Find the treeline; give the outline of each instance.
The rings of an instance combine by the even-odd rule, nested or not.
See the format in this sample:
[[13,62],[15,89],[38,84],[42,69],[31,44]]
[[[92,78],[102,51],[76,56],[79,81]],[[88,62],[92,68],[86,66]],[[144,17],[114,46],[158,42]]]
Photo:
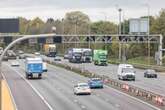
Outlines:
[[38,17],[32,20],[28,20],[25,18],[20,17],[20,34],[35,34],[48,33],[52,32],[52,27],[56,27],[56,33],[59,34],[90,34],[88,33],[95,34],[116,34],[117,32],[117,26],[116,24],[112,22],[104,21],[93,22],[89,19],[88,15],[85,14],[79,11],[76,11],[72,12],[66,13],[65,17],[63,19],[59,19],[55,20],[52,18],[47,19],[47,21],[45,22],[41,19]]
[[[51,33],[52,31],[52,27],[56,27],[56,34],[117,34],[118,32],[118,25],[112,22],[108,21],[102,21],[92,22],[89,17],[89,16],[79,11],[76,11],[67,13],[63,19],[59,19],[55,20],[52,18],[46,19],[48,20],[44,22],[43,20],[38,17],[32,20],[28,20],[20,17],[20,34],[36,34]],[[127,44],[122,47],[124,50],[126,54],[127,59],[142,56],[147,56],[149,55],[153,57],[153,59],[156,51],[157,51],[158,45],[152,44],[149,49],[147,44]],[[163,34],[161,35],[165,36],[165,9],[162,9],[157,16],[150,16],[150,33],[153,34]],[[108,49],[109,53],[111,53],[112,58],[113,56],[117,58],[118,56],[118,48],[119,48],[118,44],[114,43],[110,44],[112,45],[105,46],[105,45],[100,47]],[[129,22],[128,20],[124,20],[126,21],[122,22],[122,30],[126,31],[125,32],[121,32],[127,34],[129,33]],[[165,48],[165,38],[163,41],[163,45]],[[99,45],[97,45],[93,47],[97,47]],[[148,50],[150,49],[150,53],[147,52],[149,52]],[[144,17],[146,16],[141,16]]]
[[[95,34],[117,34],[118,29],[118,25],[112,22],[108,21],[102,21],[92,22],[89,17],[89,16],[79,11],[76,11],[67,13],[66,14],[64,18],[55,20],[52,18],[47,19],[47,21],[45,22],[41,19],[38,17],[32,20],[28,20],[25,18],[20,17],[20,33],[23,34],[34,34],[49,33],[52,31],[51,27],[56,27],[57,30],[56,31],[57,34],[90,34],[88,33]],[[150,16],[150,33],[153,34],[161,34],[165,35],[165,9],[162,9],[157,16]],[[122,24],[122,28],[125,28],[123,33],[124,33],[128,34],[129,30],[129,24],[128,20],[125,20]],[[144,15],[143,17],[145,17]]]

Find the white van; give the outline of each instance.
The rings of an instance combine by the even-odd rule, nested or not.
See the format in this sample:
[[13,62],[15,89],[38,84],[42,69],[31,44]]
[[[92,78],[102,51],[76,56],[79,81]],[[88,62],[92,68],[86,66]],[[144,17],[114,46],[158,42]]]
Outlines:
[[45,62],[44,61],[42,67],[43,65],[43,72],[47,72],[47,63]]
[[133,66],[129,64],[120,64],[118,67],[118,72],[117,73],[118,75],[118,79],[121,80],[131,80],[135,81],[135,71]]

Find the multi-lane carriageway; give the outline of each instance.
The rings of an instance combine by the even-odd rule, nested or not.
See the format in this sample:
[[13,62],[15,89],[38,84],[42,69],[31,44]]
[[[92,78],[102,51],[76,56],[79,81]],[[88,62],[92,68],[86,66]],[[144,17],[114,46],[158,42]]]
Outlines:
[[[106,85],[104,89],[100,89],[92,90],[92,95],[75,96],[73,93],[73,85],[79,82],[86,82],[88,79],[84,77],[70,71],[57,67],[50,65],[48,65],[48,72],[44,74],[42,79],[36,79],[26,80],[25,77],[24,66],[24,62],[23,60],[19,60],[20,64],[20,67],[11,67],[11,61],[5,62],[3,62],[3,73],[6,79],[12,94],[17,110],[159,110],[158,108],[132,97],[127,95],[107,86]],[[92,66],[88,67],[88,63],[85,67],[93,68]],[[62,61],[62,63],[66,63],[66,61]],[[100,74],[104,74],[104,72],[100,72]],[[104,71],[108,71],[107,70],[103,68]],[[152,80],[151,82],[151,87],[152,85]],[[95,70],[90,70],[93,71]],[[137,81],[138,83],[138,78]]]

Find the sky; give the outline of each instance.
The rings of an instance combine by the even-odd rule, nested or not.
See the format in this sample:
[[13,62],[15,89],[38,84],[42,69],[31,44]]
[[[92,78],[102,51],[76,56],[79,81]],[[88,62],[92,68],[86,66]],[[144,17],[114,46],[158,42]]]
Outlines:
[[0,18],[15,18],[20,16],[29,19],[33,19],[36,17],[41,17],[45,22],[47,18],[61,19],[66,16],[64,15],[68,12],[73,11],[81,11],[88,15],[91,21],[96,21],[103,20],[115,22],[117,23],[119,20],[119,15],[118,8],[122,8],[122,18],[124,19],[137,18],[141,16],[145,16],[148,15],[148,8],[149,10],[149,14],[155,16],[157,16],[162,8],[165,8],[165,0],[0,0]]

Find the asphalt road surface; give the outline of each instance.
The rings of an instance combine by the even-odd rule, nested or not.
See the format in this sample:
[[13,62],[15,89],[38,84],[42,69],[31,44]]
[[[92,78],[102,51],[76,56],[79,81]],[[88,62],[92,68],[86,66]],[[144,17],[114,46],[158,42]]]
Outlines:
[[[22,78],[25,78],[24,64],[22,60],[19,61],[21,65],[20,67],[11,67],[10,62],[4,62],[3,65],[3,71],[8,83],[15,101],[18,110],[46,110],[50,109],[55,110],[154,110],[158,109],[144,102],[135,99],[112,88],[105,86],[104,89],[100,89],[92,90],[92,94],[90,95],[86,95],[78,96],[74,95],[73,90],[74,85],[78,83],[79,82],[87,82],[88,79],[84,77],[70,71],[57,67],[50,65],[48,67],[48,72],[44,74],[42,79],[32,79],[27,81]],[[44,101],[40,98],[41,96],[44,100]],[[37,95],[40,94],[40,97]],[[38,91],[38,93],[35,92]],[[36,91],[33,90],[35,89]]]
[[[148,90],[164,96],[165,96],[165,74],[158,74],[158,78],[144,78],[144,71],[146,70],[139,69],[135,69],[136,73],[136,81],[122,81],[122,82],[133,85],[134,86],[145,89],[146,90]],[[57,61],[60,63],[66,64],[71,66],[76,67],[83,69],[88,70],[91,72],[101,75],[105,75],[110,77],[111,78],[118,80],[117,73],[118,66],[116,65],[110,64],[107,66],[97,66],[92,63],[84,63],[80,64],[76,63],[69,63],[68,60],[61,59],[63,60],[61,61]],[[53,58],[49,58],[44,56],[41,56],[44,58],[52,61],[54,60]]]

